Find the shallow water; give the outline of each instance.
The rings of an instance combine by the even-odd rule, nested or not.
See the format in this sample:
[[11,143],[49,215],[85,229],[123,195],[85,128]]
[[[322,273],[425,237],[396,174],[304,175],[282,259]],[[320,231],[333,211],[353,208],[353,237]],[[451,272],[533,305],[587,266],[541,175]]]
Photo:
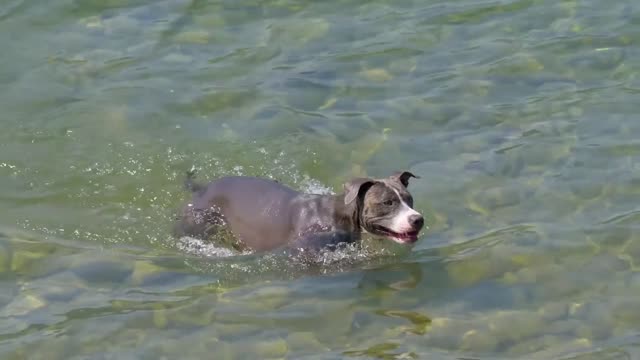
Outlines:
[[[54,0],[43,2],[8,0],[0,4],[0,228],[0,358],[5,359],[257,359],[459,359],[640,359],[640,124],[636,117],[640,110],[640,5],[632,1],[471,0],[449,1],[242,1]],[[308,192],[334,192],[351,176],[383,176],[402,168],[422,176],[409,186],[430,227],[412,250],[369,238],[365,250],[327,254],[312,266],[277,254],[238,254],[191,239],[173,240],[169,235],[172,216],[187,196],[181,188],[183,172],[194,165],[206,179],[229,174],[267,176]]]

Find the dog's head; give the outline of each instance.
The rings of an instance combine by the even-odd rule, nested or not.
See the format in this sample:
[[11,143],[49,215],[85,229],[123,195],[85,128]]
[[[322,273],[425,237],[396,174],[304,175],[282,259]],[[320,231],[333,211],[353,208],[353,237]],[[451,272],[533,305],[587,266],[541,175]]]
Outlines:
[[372,234],[385,237],[402,244],[412,244],[416,242],[420,231],[424,225],[424,218],[420,213],[413,209],[413,198],[407,189],[410,177],[419,178],[406,170],[383,179],[361,178],[352,179],[344,185],[345,193],[345,205],[357,204],[358,216],[362,230]]

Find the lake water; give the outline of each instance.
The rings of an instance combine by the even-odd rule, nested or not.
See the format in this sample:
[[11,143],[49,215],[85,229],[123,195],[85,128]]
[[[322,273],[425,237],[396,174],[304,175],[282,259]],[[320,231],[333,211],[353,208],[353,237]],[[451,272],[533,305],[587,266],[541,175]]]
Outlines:
[[[373,1],[53,0],[47,1],[3,0],[0,9],[0,358],[14,359],[640,359],[640,3],[630,0],[477,0]],[[410,184],[417,208],[424,213],[429,227],[412,249],[368,238],[364,250],[328,254],[312,267],[277,254],[240,254],[193,239],[172,239],[169,232],[176,209],[189,197],[182,189],[183,173],[193,165],[204,180],[234,173],[270,177],[307,192],[337,192],[350,176],[385,176],[403,168],[421,176]]]

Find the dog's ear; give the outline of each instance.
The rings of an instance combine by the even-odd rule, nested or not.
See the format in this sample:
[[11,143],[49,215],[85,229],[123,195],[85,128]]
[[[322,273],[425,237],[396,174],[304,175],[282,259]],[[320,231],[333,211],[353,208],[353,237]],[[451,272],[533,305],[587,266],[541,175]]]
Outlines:
[[399,171],[390,176],[390,179],[401,183],[405,188],[408,187],[409,181],[411,177],[419,179],[421,177],[415,175],[408,171]]
[[344,184],[344,188],[345,194],[344,200],[345,204],[349,204],[357,198],[361,191],[365,190],[369,187],[375,183],[375,180],[370,178],[354,178]]

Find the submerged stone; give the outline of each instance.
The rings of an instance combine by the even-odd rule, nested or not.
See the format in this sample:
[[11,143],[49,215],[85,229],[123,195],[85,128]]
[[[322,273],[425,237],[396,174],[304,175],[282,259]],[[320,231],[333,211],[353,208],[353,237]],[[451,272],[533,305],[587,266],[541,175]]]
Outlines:
[[226,22],[224,17],[221,13],[212,11],[210,12],[203,12],[198,16],[194,17],[194,24],[201,27],[206,28],[217,28],[216,32],[217,31],[222,31]]
[[27,315],[33,311],[40,309],[46,306],[47,302],[39,296],[32,294],[25,294],[17,297],[10,303],[5,306],[0,312],[0,317],[10,317]]
[[562,302],[558,302],[556,303],[552,303],[546,304],[537,311],[543,319],[548,322],[557,320],[566,319],[569,313],[569,304]]
[[130,347],[134,348],[138,347],[145,342],[149,341],[150,333],[146,331],[142,331],[136,328],[130,328],[126,329],[122,329],[115,334],[111,339],[113,343],[117,343],[119,347]]
[[292,352],[313,353],[318,353],[326,351],[330,349],[324,345],[318,340],[313,332],[293,332],[288,335],[287,339],[287,343],[289,348]]
[[45,252],[34,251],[16,250],[13,254],[11,266],[11,269],[13,272],[25,274],[29,273],[32,268],[32,266],[38,263],[38,261],[42,259],[49,254]]
[[569,61],[569,65],[578,69],[586,71],[591,70],[597,70],[601,71],[606,70],[613,70],[623,62],[625,55],[624,49],[613,47],[608,47],[606,48],[598,48],[588,53],[576,56]]
[[69,335],[63,334],[56,334],[56,336],[47,336],[43,341],[39,341],[33,346],[29,346],[29,359],[46,359],[50,360],[55,359],[68,359],[72,356],[74,349],[75,338]]
[[326,308],[328,310],[316,320],[318,330],[316,334],[320,340],[325,343],[333,341],[338,338],[345,336],[350,333],[352,326],[355,314],[349,307],[348,302],[345,301],[344,303],[340,302],[333,306],[322,306],[322,308]]
[[425,338],[428,344],[440,348],[452,350],[457,350],[460,348],[462,340],[462,336],[467,332],[474,327],[472,323],[457,320],[452,318],[439,317],[432,319],[430,330],[425,334]]
[[466,351],[478,352],[487,353],[495,351],[497,347],[499,339],[488,331],[484,330],[469,330],[462,335],[461,348]]
[[623,298],[616,300],[612,301],[611,308],[612,315],[615,319],[617,324],[623,324],[627,325],[631,327],[636,326],[640,321],[640,312],[637,311],[640,302],[637,297],[632,297],[628,298]]
[[209,32],[205,30],[193,30],[191,31],[187,31],[179,33],[174,36],[173,40],[178,43],[193,44],[205,44],[209,43],[210,37],[211,36]]
[[413,56],[403,58],[399,58],[392,61],[389,65],[389,69],[394,72],[400,73],[403,72],[410,73],[415,71],[417,67],[417,59]]
[[602,196],[605,188],[604,184],[591,182],[579,181],[574,181],[569,184],[570,190],[574,195],[582,200],[589,200],[597,198]]
[[640,290],[640,272],[635,272],[630,274],[629,273],[629,277],[627,281],[627,285],[631,291],[636,291]]
[[519,342],[534,335],[542,333],[545,329],[545,321],[540,315],[534,312],[516,311],[498,311],[495,315],[491,315],[487,320],[489,329],[493,335],[499,338],[513,342]]
[[545,332],[549,334],[565,336],[573,336],[575,331],[582,323],[582,321],[575,319],[558,320],[547,324],[545,328]]
[[12,266],[12,249],[10,243],[4,241],[0,239],[0,275],[11,270]]
[[216,328],[218,336],[222,339],[227,340],[232,340],[249,337],[260,331],[256,326],[247,324],[225,323],[218,322],[218,324]]
[[153,312],[153,323],[156,328],[160,329],[164,329],[167,327],[168,323],[167,310],[161,305],[159,304],[154,306],[155,310]]
[[518,205],[522,199],[522,195],[519,189],[512,187],[502,187],[498,188],[483,189],[475,194],[475,203],[489,213],[499,208]]
[[[236,303],[241,303],[248,308],[257,310],[274,309],[281,307],[292,301],[290,294],[291,290],[284,286],[263,286],[253,289],[245,293],[245,289],[228,292],[220,296],[220,301],[224,301]],[[239,293],[241,291],[244,293]]]
[[110,33],[115,33],[121,35],[126,35],[124,34],[135,36],[139,30],[142,25],[137,19],[126,15],[118,15],[103,20],[102,23],[105,29]]
[[576,118],[580,117],[583,115],[584,111],[581,107],[575,106],[571,106],[568,110],[569,115]]
[[325,36],[328,32],[330,28],[330,23],[326,20],[322,18],[302,19],[294,19],[278,22],[273,24],[270,29],[270,40],[290,46],[301,46]]
[[413,325],[404,327],[406,332],[411,333],[418,335],[424,335],[427,331],[431,323],[431,318],[426,315],[416,311],[390,310],[385,311],[378,311],[377,313],[381,315],[406,319],[408,321]]
[[565,343],[569,341],[569,337],[565,337],[550,335],[542,335],[544,336],[534,338],[521,342],[519,342],[510,347],[505,353],[509,356],[522,356],[530,354],[547,349],[551,348],[559,344]]
[[[111,283],[121,283],[131,274],[132,268],[131,264],[120,261],[103,259],[97,260],[86,258],[82,258],[70,267],[71,272],[88,283],[100,283],[104,282]],[[88,256],[86,253],[81,256]]]
[[493,264],[490,259],[484,257],[482,258],[466,259],[462,261],[451,262],[447,267],[447,271],[450,278],[457,286],[469,286],[482,280],[491,277],[494,271]]
[[133,268],[130,278],[132,285],[148,285],[152,284],[165,282],[165,280],[169,279],[175,276],[175,273],[169,272],[165,269],[161,267],[156,265],[152,262],[144,260],[139,260],[134,263]]
[[251,349],[252,352],[261,358],[280,358],[285,357],[289,350],[286,341],[280,338],[269,341],[259,341],[252,344]]
[[[44,266],[42,259],[53,253],[59,248],[54,244],[33,239],[30,234],[22,233],[9,233],[5,235],[0,232],[0,263],[4,262],[4,266],[9,270],[24,275],[32,275]],[[6,236],[6,240],[2,239]]]
[[630,356],[629,352],[624,349],[624,347],[619,348],[612,346],[603,349],[594,351],[590,350],[586,351],[582,354],[572,355],[570,357],[564,359],[577,360],[625,360],[634,359]]
[[192,327],[204,327],[212,324],[215,320],[215,307],[205,308],[199,306],[194,307],[190,307],[181,309],[174,310],[170,315],[170,320],[171,320],[180,325]]
[[[571,341],[567,341],[559,342],[553,346],[542,350],[535,353],[535,357],[538,359],[551,359],[566,358],[567,355],[571,355],[584,351],[584,350],[592,347],[594,345],[587,339],[579,338]],[[572,356],[571,359],[576,359]]]
[[332,96],[327,99],[323,105],[318,108],[319,111],[326,110],[331,108],[335,105],[338,100],[337,98]]
[[102,20],[100,16],[91,16],[86,18],[82,18],[77,22],[80,24],[88,28],[93,29],[100,29],[104,27],[103,21]]
[[191,56],[186,55],[181,53],[170,53],[163,58],[164,61],[176,64],[188,64],[193,62],[194,58]]
[[361,71],[361,75],[365,78],[370,81],[377,82],[384,82],[389,81],[393,79],[393,77],[386,69],[380,68],[372,68],[374,69],[369,69]]
[[530,54],[526,53],[517,53],[507,58],[492,65],[488,72],[497,75],[529,75],[530,73],[542,71],[544,69],[544,65],[540,61]]
[[625,254],[628,258],[627,260],[630,264],[631,269],[636,272],[640,271],[640,238],[636,233],[629,238],[623,247],[622,251],[624,256]]
[[41,297],[47,301],[66,302],[72,301],[74,299],[79,295],[85,291],[85,289],[78,287],[73,286],[73,284],[63,286],[57,285],[50,285],[46,286],[45,290],[41,293]]

